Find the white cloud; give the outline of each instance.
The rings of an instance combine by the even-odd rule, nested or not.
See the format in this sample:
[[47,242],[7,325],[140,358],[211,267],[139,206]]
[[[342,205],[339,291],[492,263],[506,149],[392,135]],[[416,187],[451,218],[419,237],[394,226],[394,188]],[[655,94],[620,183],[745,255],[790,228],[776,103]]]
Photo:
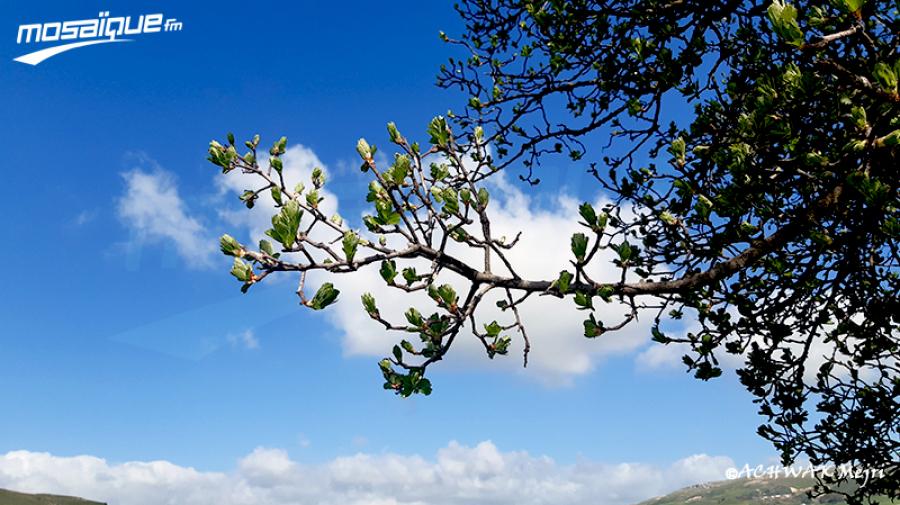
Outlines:
[[238,334],[229,334],[227,337],[228,342],[234,347],[240,347],[252,350],[259,348],[259,342],[253,331],[248,329]]
[[184,261],[191,267],[207,267],[211,265],[213,256],[216,251],[215,243],[199,220],[192,216],[180,195],[173,175],[157,167],[152,171],[147,171],[137,168],[122,174],[126,184],[125,194],[117,201],[117,212],[119,219],[133,232],[133,238],[128,245],[132,247],[139,247],[149,243],[166,243],[171,244]]
[[342,457],[317,465],[303,465],[291,460],[284,450],[259,448],[239,461],[232,472],[205,472],[163,461],[114,463],[93,456],[60,457],[45,453],[14,451],[0,456],[0,487],[27,492],[43,492],[74,495],[121,505],[295,505],[381,504],[406,505],[465,505],[475,503],[502,505],[626,505],[696,483],[722,479],[727,468],[735,466],[731,458],[694,455],[665,466],[632,463],[606,464],[582,460],[564,466],[545,456],[532,456],[525,452],[503,452],[487,440],[471,448],[452,441],[432,458],[390,453],[373,454],[363,453]]
[[[528,370],[521,369],[523,342],[516,334],[508,356],[489,361],[480,343],[468,332],[458,338],[448,360],[440,365],[445,368],[477,366],[513,370],[552,384],[568,383],[572,377],[588,373],[606,356],[634,351],[648,341],[649,321],[638,321],[622,331],[607,334],[593,340],[584,339],[582,322],[588,314],[576,310],[571,300],[534,296],[522,306],[523,317],[532,346]],[[521,230],[522,236],[519,244],[508,255],[519,274],[532,279],[554,279],[562,269],[571,268],[569,238],[575,231],[584,231],[578,224],[577,201],[566,195],[560,195],[551,208],[540,208],[534,199],[506,180],[502,174],[493,178],[491,212],[494,237],[505,236],[511,239]],[[404,294],[384,286],[376,265],[348,275],[328,277],[341,291],[341,301],[326,312],[333,324],[343,332],[343,348],[348,355],[384,356],[404,336],[387,332],[363,312],[358,300],[365,291],[375,294],[382,313],[402,322],[406,309],[414,305],[423,310],[433,310],[433,303],[421,294]],[[231,204],[218,212],[232,226],[244,228],[251,243],[255,244],[269,227],[275,208],[270,195],[264,192],[252,210]],[[314,167],[326,168],[313,151],[303,145],[292,145],[283,156],[283,173],[288,186],[303,181],[307,186]],[[248,189],[258,187],[257,177],[235,171],[217,179],[220,190],[232,197]],[[600,254],[594,263],[593,279],[617,281],[619,273],[612,264],[612,254]],[[508,321],[509,316],[495,307],[500,292],[483,300],[479,314],[482,321]],[[623,304],[599,304],[597,317],[610,325],[617,324],[626,311]],[[338,211],[338,198],[324,190],[323,212],[328,216]],[[455,249],[453,253],[476,264],[480,261],[476,251]],[[309,278],[308,287],[314,289],[323,276]],[[361,186],[353,189],[361,198],[367,189]],[[426,262],[404,264],[417,264],[421,272],[428,268]],[[442,282],[455,282],[449,274]]]
[[289,457],[286,451],[279,449],[256,448],[253,452],[240,460],[238,467],[238,473],[247,480],[250,484],[262,487],[271,487],[289,479],[296,472],[297,466]]
[[[513,341],[509,355],[489,361],[481,344],[467,331],[457,339],[448,359],[438,365],[444,368],[475,366],[512,370],[551,384],[565,384],[574,377],[590,372],[604,357],[631,352],[648,342],[650,321],[640,320],[617,332],[612,332],[595,339],[583,337],[583,321],[588,314],[577,310],[571,299],[561,300],[554,297],[534,295],[519,308],[532,346],[527,370],[522,368],[523,343],[518,334],[511,334]],[[492,234],[496,237],[506,236],[510,240],[521,230],[521,240],[508,254],[509,261],[525,279],[554,280],[562,269],[572,270],[569,236],[584,229],[578,225],[578,201],[566,195],[559,196],[551,208],[540,208],[533,199],[501,176],[494,177],[489,210],[492,222]],[[369,318],[360,307],[359,298],[365,292],[374,293],[380,312],[390,320],[403,321],[403,313],[411,306],[433,312],[434,304],[423,295],[408,295],[386,287],[375,266],[344,276],[330,279],[342,292],[342,301],[328,311],[333,323],[344,331],[344,349],[349,354],[383,356],[404,336],[384,331],[383,327]],[[599,253],[590,272],[594,280],[618,280],[619,271],[612,265],[612,253]],[[502,292],[484,298],[478,313],[480,322],[488,323],[495,319],[508,325],[511,315],[500,311],[495,304]],[[618,303],[605,304],[596,299],[597,317],[609,326],[617,324],[626,312],[625,306]],[[458,248],[448,251],[476,265],[481,261],[480,254]],[[458,285],[457,291],[461,291],[463,284],[449,275],[440,281]],[[427,271],[428,263],[418,262],[418,271]],[[414,264],[400,261],[397,268]]]
[[635,357],[635,361],[639,369],[646,371],[657,370],[664,370],[684,369],[684,365],[681,360],[682,355],[689,354],[690,347],[684,344],[670,344],[666,345],[653,343]]

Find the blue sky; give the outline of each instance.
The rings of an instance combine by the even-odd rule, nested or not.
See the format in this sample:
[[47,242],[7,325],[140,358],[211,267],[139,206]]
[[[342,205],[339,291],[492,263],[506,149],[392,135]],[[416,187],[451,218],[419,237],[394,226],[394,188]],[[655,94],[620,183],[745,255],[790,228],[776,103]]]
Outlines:
[[[0,454],[10,451],[46,452],[59,457],[90,455],[116,462],[162,460],[203,471],[228,472],[257,447],[278,448],[296,462],[317,466],[355,453],[421,455],[427,459],[454,440],[468,448],[490,440],[500,451],[523,451],[568,465],[581,461],[666,465],[694,454],[725,456],[740,464],[768,461],[772,450],[754,434],[758,421],[749,397],[732,376],[701,384],[676,367],[644,367],[636,357],[645,350],[645,334],[631,351],[594,357],[588,372],[573,374],[562,384],[539,380],[510,368],[463,363],[434,369],[435,395],[404,401],[382,391],[375,357],[347,351],[344,328],[328,316],[298,309],[291,282],[277,282],[242,297],[228,273],[228,259],[214,255],[210,267],[192,265],[170,239],[149,239],[121,214],[132,173],[161,176],[182,201],[184,214],[198,226],[197,241],[235,230],[220,211],[234,202],[216,183],[216,170],[204,160],[207,142],[232,130],[240,139],[259,132],[265,140],[285,134],[291,145],[303,144],[328,168],[344,215],[359,214],[366,181],[353,170],[355,142],[361,135],[384,144],[384,123],[394,120],[405,132],[422,132],[429,118],[464,103],[461,97],[433,86],[438,65],[454,52],[436,37],[439,30],[456,33],[461,29],[449,2],[223,2],[19,2],[5,6],[0,28],[0,138],[4,139],[6,194],[0,201],[6,264],[0,307],[0,378],[6,415],[0,416]],[[104,9],[121,16],[160,11],[184,21],[183,32],[142,35],[131,43],[87,47],[56,56],[35,67],[11,61],[25,51],[12,38],[19,23],[91,18]],[[549,164],[539,189],[518,188],[547,213],[560,192],[585,200],[599,197],[579,166]],[[545,317],[579,317],[575,312]]]

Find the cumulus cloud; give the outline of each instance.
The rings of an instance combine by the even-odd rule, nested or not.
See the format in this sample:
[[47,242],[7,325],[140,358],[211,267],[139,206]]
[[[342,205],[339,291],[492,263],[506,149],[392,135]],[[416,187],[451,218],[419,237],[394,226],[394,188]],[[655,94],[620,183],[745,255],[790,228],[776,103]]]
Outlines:
[[[550,384],[564,384],[576,376],[588,373],[606,356],[632,352],[648,341],[649,321],[640,321],[619,332],[610,333],[594,340],[584,339],[582,321],[587,315],[576,310],[571,300],[534,296],[522,306],[523,317],[533,349],[527,370],[521,369],[523,342],[516,334],[508,357],[490,362],[479,342],[469,332],[458,338],[444,367],[487,367],[514,370]],[[513,237],[522,232],[519,244],[507,254],[520,275],[535,279],[555,279],[560,271],[570,266],[569,236],[579,230],[578,201],[565,194],[559,195],[550,206],[542,206],[501,174],[490,180],[492,195],[491,211],[493,236]],[[403,336],[386,331],[362,311],[358,299],[365,292],[375,293],[381,313],[397,320],[403,320],[402,314],[412,305],[431,312],[434,304],[422,294],[403,294],[384,285],[376,265],[348,275],[328,277],[341,291],[340,303],[328,309],[327,314],[334,325],[343,332],[343,349],[349,355],[384,356]],[[232,226],[245,230],[244,238],[254,245],[271,225],[271,217],[276,211],[270,195],[264,192],[252,210],[231,204],[219,211],[221,217]],[[309,186],[310,174],[316,166],[328,173],[327,168],[312,150],[302,145],[291,145],[283,157],[284,177],[289,187],[300,181]],[[221,192],[232,197],[259,185],[256,176],[235,172],[216,179]],[[600,253],[593,265],[592,278],[602,280],[617,280],[619,273],[612,265],[612,253]],[[500,292],[486,297],[478,316],[485,324],[495,319],[508,322],[510,315],[495,308]],[[624,305],[613,303],[598,306],[597,317],[610,325],[616,324],[626,312]],[[324,191],[323,213],[330,215],[338,211],[339,203],[336,194]],[[452,253],[476,265],[481,261],[476,251],[457,248]],[[428,263],[409,261],[401,266],[417,266],[421,272],[427,270]],[[312,276],[307,285],[312,289],[324,280],[323,276]],[[439,282],[462,284],[449,273]],[[347,220],[360,227],[361,218]],[[365,187],[352,188],[362,196]],[[597,206],[605,203],[598,197]]]
[[533,456],[525,452],[503,452],[488,440],[473,447],[451,442],[431,458],[390,453],[361,453],[337,458],[319,465],[303,465],[290,459],[284,450],[259,448],[239,461],[235,469],[229,472],[205,472],[163,461],[114,463],[91,456],[61,457],[45,453],[14,451],[0,456],[0,487],[27,492],[45,492],[74,495],[121,505],[345,505],[467,505],[473,503],[501,505],[624,505],[637,502],[690,484],[722,479],[726,469],[735,465],[730,458],[695,454],[666,466],[631,463],[607,464],[581,460],[573,464],[561,464],[546,456]]
[[[448,359],[440,365],[446,368],[465,366],[500,368],[512,370],[551,384],[566,384],[575,376],[589,373],[606,356],[631,352],[648,342],[649,320],[640,320],[620,331],[606,334],[596,339],[585,339],[582,322],[588,315],[577,310],[571,299],[561,300],[554,297],[531,296],[520,308],[532,347],[527,370],[522,368],[523,341],[514,333],[509,355],[492,361],[488,359],[481,344],[467,331],[457,339]],[[565,194],[557,196],[551,206],[542,206],[499,174],[491,184],[491,204],[490,209],[493,236],[511,239],[521,232],[520,241],[507,255],[518,273],[525,278],[547,280],[556,278],[563,269],[571,270],[569,236],[584,229],[578,225],[578,201]],[[374,293],[381,313],[391,320],[402,321],[404,312],[412,305],[424,310],[433,310],[434,304],[423,294],[401,295],[384,284],[375,266],[332,280],[342,292],[342,301],[328,311],[332,320],[344,333],[344,349],[348,354],[382,356],[402,337],[387,332],[360,309],[359,298],[365,292]],[[496,320],[509,325],[511,315],[500,311],[495,305],[503,293],[494,293],[484,299],[477,314],[479,321],[486,323]],[[618,280],[619,271],[612,264],[612,253],[600,252],[589,273],[596,280]],[[627,312],[625,305],[615,303],[597,305],[597,317],[611,326],[619,322]],[[477,252],[452,246],[447,251],[475,265],[483,261]],[[464,286],[451,273],[439,281],[458,285],[457,292]],[[418,271],[427,271],[428,263],[417,263]],[[410,266],[411,262],[399,262],[397,267]],[[594,203],[599,209],[605,202],[599,199]]]
[[128,246],[138,247],[151,243],[160,243],[171,244],[189,267],[207,267],[211,265],[213,256],[216,251],[215,243],[199,220],[191,215],[185,203],[179,194],[174,176],[170,173],[158,167],[148,171],[138,168],[121,174],[126,184],[125,194],[117,201],[117,216],[133,232],[133,237]]
[[643,371],[666,370],[684,369],[684,365],[681,361],[682,356],[689,353],[690,349],[689,345],[672,343],[667,345],[657,344],[652,344],[639,353],[635,358],[635,362],[638,368]]

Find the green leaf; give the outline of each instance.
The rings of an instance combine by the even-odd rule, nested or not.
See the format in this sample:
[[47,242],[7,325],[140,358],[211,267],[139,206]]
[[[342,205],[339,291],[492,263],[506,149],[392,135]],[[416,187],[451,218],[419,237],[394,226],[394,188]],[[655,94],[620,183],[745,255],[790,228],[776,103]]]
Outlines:
[[269,164],[270,162],[270,167],[279,173],[282,173],[283,169],[283,163],[281,159],[273,156],[274,157],[270,157]]
[[786,43],[800,47],[804,42],[804,35],[798,24],[797,17],[798,11],[793,5],[782,0],[774,0],[767,10],[768,17],[776,34],[778,34]]
[[595,317],[593,313],[591,313],[588,319],[584,320],[583,324],[584,328],[584,336],[588,338],[594,338],[602,334],[604,330],[602,323],[598,322]]
[[597,289],[597,295],[603,300],[607,303],[611,301],[612,296],[614,293],[614,288],[610,285],[606,284]]
[[677,224],[677,219],[672,213],[667,210],[663,210],[659,215],[660,219],[666,224],[671,226]]
[[683,137],[677,137],[671,144],[668,151],[671,154],[676,165],[683,166],[685,163],[686,143]]
[[306,201],[308,206],[312,208],[317,208],[319,204],[320,200],[319,194],[317,190],[310,190],[306,195]]
[[424,323],[424,319],[422,315],[418,310],[414,308],[410,308],[405,314],[406,319],[410,325],[417,328],[421,328]]
[[342,242],[342,248],[346,259],[348,263],[352,263],[358,248],[360,242],[360,238],[355,232],[347,231],[344,235]]
[[357,143],[356,149],[358,153],[363,160],[368,162],[372,160],[372,151],[371,147],[364,138],[360,138]]
[[243,282],[247,282],[251,281],[253,275],[253,271],[251,266],[238,258],[235,258],[234,261],[233,266],[230,272],[236,279]]
[[867,129],[868,124],[866,111],[863,107],[857,106],[851,107],[851,117],[853,121],[854,126],[859,130],[863,130]]
[[469,236],[468,232],[464,229],[460,227],[455,227],[451,230],[450,235],[451,239],[457,242],[465,242]]
[[265,239],[261,239],[259,243],[259,249],[263,252],[270,256],[275,256],[275,252],[272,243]]
[[490,198],[489,192],[484,188],[480,188],[477,193],[477,201],[480,208],[483,209],[487,207],[489,202]]
[[866,0],[839,0],[839,5],[846,11],[850,13],[856,13],[860,11],[863,6],[866,2]]
[[442,302],[449,308],[454,307],[457,303],[458,297],[453,287],[447,284],[443,284],[437,288],[437,294]]
[[282,206],[279,213],[272,218],[272,229],[266,231],[268,235],[283,245],[285,249],[291,248],[296,240],[302,215],[302,210],[299,205],[295,200],[291,200]]
[[722,370],[718,367],[711,364],[707,362],[702,362],[697,364],[694,376],[698,379],[705,380],[709,380],[718,377],[722,375]]
[[311,180],[315,188],[320,188],[324,186],[326,179],[326,177],[322,169],[318,167],[315,167],[312,172],[311,176]]
[[255,205],[255,201],[258,197],[258,194],[255,192],[250,190],[246,190],[240,195],[239,199],[244,202],[248,209],[252,209]]
[[631,245],[626,241],[621,244],[617,247],[617,251],[620,259],[623,263],[628,261],[632,256],[634,251]]
[[593,304],[591,296],[583,292],[578,291],[580,292],[576,292],[574,300],[577,306],[581,309],[593,309]]
[[882,146],[896,146],[900,145],[900,129],[898,129],[881,138],[877,140],[877,143]]
[[643,105],[640,100],[640,99],[636,97],[632,97],[627,101],[627,105],[628,113],[632,116],[636,116],[643,111]]
[[379,314],[375,301],[374,296],[370,293],[366,292],[361,296],[361,300],[366,311],[369,315],[376,316]]
[[442,192],[442,196],[444,200],[444,204],[443,211],[448,214],[457,214],[459,211],[459,207],[457,195],[456,191],[454,189],[447,187]]
[[416,384],[416,388],[415,392],[427,396],[431,394],[433,390],[431,382],[426,378],[420,378]]
[[502,329],[497,321],[493,321],[489,324],[485,324],[484,326],[486,334],[490,337],[497,337]]
[[464,188],[459,190],[459,197],[462,202],[466,205],[469,205],[471,201],[471,192],[468,188]]
[[387,125],[389,136],[391,141],[399,145],[402,141],[402,137],[399,132],[394,122],[389,122]]
[[495,336],[493,341],[487,350],[489,358],[493,359],[495,355],[504,355],[508,353],[509,346],[511,343],[511,339],[507,336],[501,337]]
[[397,274],[396,265],[395,260],[386,260],[381,262],[380,274],[386,283],[392,283]]
[[222,253],[229,256],[242,257],[243,255],[243,248],[234,238],[227,234],[224,234],[220,239],[220,249]]
[[445,163],[430,163],[430,173],[435,182],[444,181],[449,175],[449,166]]
[[376,215],[374,219],[375,224],[383,226],[389,226],[398,224],[401,219],[399,212],[395,212],[392,203],[386,199],[377,199],[375,202]]
[[429,141],[432,145],[445,148],[449,145],[450,135],[450,131],[444,116],[437,116],[430,121],[427,131],[430,137]]
[[372,232],[377,233],[381,233],[382,231],[379,226],[380,224],[376,218],[370,215],[364,215],[363,218],[363,222],[367,229]]
[[418,276],[415,267],[408,267],[403,269],[402,274],[408,285],[418,280]]
[[598,230],[604,230],[608,222],[609,216],[606,212],[601,212],[598,216],[597,224]]
[[586,202],[583,202],[579,208],[579,212],[581,216],[584,220],[587,225],[592,228],[596,227],[597,221],[597,216],[593,206]]
[[569,291],[570,284],[573,278],[573,275],[567,271],[561,271],[558,278],[556,282],[556,286],[560,294],[565,294]]
[[273,186],[271,189],[271,195],[273,199],[278,205],[282,205],[282,193],[281,189],[277,186]]
[[411,166],[411,159],[406,155],[396,155],[394,163],[385,176],[397,186],[402,186],[406,178],[409,174]]
[[882,62],[878,62],[875,66],[873,74],[881,87],[887,91],[896,93],[898,85],[898,77],[893,68]]
[[324,283],[317,291],[313,298],[307,302],[307,306],[315,310],[322,310],[336,301],[339,294],[339,290],[335,289],[331,283]]
[[582,233],[577,233],[572,236],[571,241],[571,249],[576,258],[580,261],[584,260],[587,252],[588,240],[587,236]]
[[707,221],[711,213],[713,205],[712,201],[704,195],[698,195],[697,202],[694,207],[697,217],[703,221]]
[[237,154],[233,151],[233,146],[228,149],[224,148],[218,141],[212,140],[209,145],[208,151],[209,155],[207,159],[214,164],[221,167],[223,173],[227,173],[235,168],[232,163]]

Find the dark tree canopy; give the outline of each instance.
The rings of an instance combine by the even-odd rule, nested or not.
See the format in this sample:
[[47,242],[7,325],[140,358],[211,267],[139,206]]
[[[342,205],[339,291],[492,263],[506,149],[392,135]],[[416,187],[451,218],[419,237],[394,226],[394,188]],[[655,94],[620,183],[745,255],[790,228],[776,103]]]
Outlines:
[[[852,494],[855,501],[879,495],[900,496],[900,356],[900,213],[898,209],[900,122],[900,33],[899,2],[884,0],[755,1],[625,0],[467,0],[458,7],[467,29],[460,39],[444,38],[468,54],[442,67],[438,84],[470,95],[464,112],[431,121],[422,145],[404,137],[392,123],[387,129],[396,154],[388,167],[375,163],[375,147],[360,139],[361,169],[373,176],[367,196],[373,207],[362,232],[320,210],[323,173],[314,173],[310,188],[287,186],[280,173],[286,139],[275,142],[265,169],[257,159],[258,137],[239,155],[232,136],[225,146],[213,141],[209,158],[226,172],[238,170],[257,175],[260,183],[241,197],[251,207],[262,191],[271,193],[278,207],[269,241],[253,249],[225,235],[221,249],[236,258],[232,273],[248,288],[274,272],[300,271],[302,304],[320,310],[336,300],[338,291],[327,282],[309,299],[302,288],[307,272],[351,273],[363,267],[379,268],[385,283],[401,291],[425,291],[434,302],[431,308],[411,307],[403,321],[384,320],[373,297],[363,296],[364,310],[387,329],[408,335],[381,364],[386,388],[405,395],[432,392],[425,370],[443,358],[459,334],[480,339],[489,357],[505,354],[513,337],[528,338],[517,307],[532,295],[566,297],[585,312],[584,335],[590,339],[625,326],[640,315],[656,318],[652,338],[663,344],[680,342],[692,349],[683,362],[700,380],[718,377],[725,353],[741,357],[740,380],[755,398],[764,421],[758,432],[779,450],[785,463],[807,457],[813,464],[850,465],[886,472]],[[572,259],[554,279],[523,279],[506,255],[517,244],[492,235],[490,197],[484,182],[501,170],[516,170],[526,182],[539,183],[541,160],[558,153],[584,165],[613,202],[603,208],[581,205],[583,233],[557,239],[571,240]],[[592,279],[586,271],[602,249],[616,252],[617,279]],[[481,321],[478,307],[488,293],[500,294],[506,321]],[[702,330],[678,337],[666,334],[660,324],[684,317],[698,317]],[[621,321],[599,321],[593,308],[614,300],[631,308]],[[442,281],[447,274],[466,281],[461,293]],[[466,262],[460,250],[477,251],[484,261]],[[431,267],[419,270],[409,265],[425,259]]]

